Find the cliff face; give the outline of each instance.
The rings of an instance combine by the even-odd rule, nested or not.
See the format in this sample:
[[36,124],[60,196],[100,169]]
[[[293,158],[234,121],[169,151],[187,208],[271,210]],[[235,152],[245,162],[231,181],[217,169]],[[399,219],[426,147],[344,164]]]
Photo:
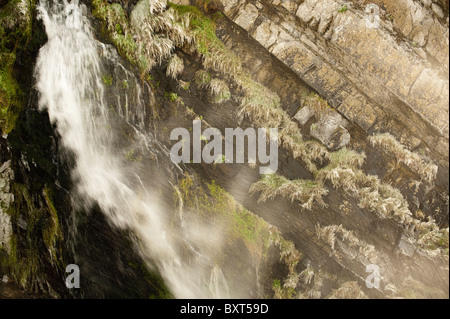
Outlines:
[[[204,247],[216,266],[211,271],[218,292],[225,281],[233,297],[319,298],[448,297],[449,51],[448,2],[438,0],[366,1],[302,0],[294,1],[264,0],[194,1],[82,1],[97,38],[117,50],[114,60],[103,53],[105,94],[115,134],[115,147],[142,182],[160,195],[158,202],[171,217],[171,230],[178,234],[187,225],[226,225],[219,233],[228,240],[216,247],[201,242],[196,249]],[[50,124],[47,113],[37,111],[38,94],[34,89],[33,71],[38,49],[47,41],[42,25],[37,19],[33,1],[1,2],[2,43],[0,100],[2,104],[0,174],[0,271],[22,288],[18,296],[85,297],[169,297],[173,286],[158,274],[158,256],[147,256],[134,229],[121,229],[103,215],[101,204],[82,208],[73,173],[76,158],[63,149],[57,123]],[[262,177],[253,165],[223,163],[171,165],[169,155],[171,130],[178,127],[190,128],[194,119],[225,132],[225,128],[278,127],[280,148],[278,173]],[[86,290],[71,292],[64,287],[65,265],[76,262],[90,277],[82,283]],[[377,265],[383,278],[379,289],[366,288],[367,265]],[[141,134],[152,131],[151,145],[140,145]],[[183,258],[194,260],[192,248],[185,244]],[[24,14],[25,19],[12,22],[14,14]],[[244,269],[245,281],[237,269]]]
[[448,10],[444,11],[441,1],[380,1],[370,2],[377,5],[371,14],[368,1],[357,1],[342,5],[336,1],[271,1],[261,2],[225,1],[225,14],[302,79],[321,94],[341,114],[370,135],[379,131],[389,132],[414,150],[426,152],[441,166],[442,184],[448,172],[448,71]]

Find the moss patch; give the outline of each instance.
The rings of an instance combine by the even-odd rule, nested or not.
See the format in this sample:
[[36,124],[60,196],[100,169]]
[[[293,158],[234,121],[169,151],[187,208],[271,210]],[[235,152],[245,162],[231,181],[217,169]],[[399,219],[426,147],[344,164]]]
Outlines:
[[31,38],[34,7],[34,1],[30,0],[11,0],[2,9],[0,13],[0,127],[3,133],[9,133],[13,128],[24,103],[24,95],[17,82],[15,71],[16,53],[26,47]]
[[[57,249],[58,245],[63,238],[63,234],[61,228],[58,213],[53,203],[53,197],[51,188],[46,187],[43,191],[43,196],[48,209],[49,216],[48,214],[46,221],[46,225],[43,227],[42,234],[44,242],[51,255],[52,260],[56,262],[61,269],[64,269],[63,264],[58,257],[56,249]],[[59,256],[63,255],[62,254],[62,248],[59,244]]]
[[225,236],[228,240],[230,245],[238,242],[243,241],[249,252],[256,261],[267,255],[271,247],[278,247],[280,254],[280,260],[285,264],[288,269],[288,275],[280,285],[280,292],[287,298],[293,297],[298,281],[299,276],[297,273],[296,268],[302,257],[301,253],[297,251],[293,243],[284,239],[281,235],[277,228],[272,226],[255,214],[247,210],[235,201],[233,197],[229,194],[214,181],[207,183],[203,186],[197,185],[192,176],[186,175],[178,184],[174,197],[179,205],[180,195],[183,201],[183,206],[186,211],[195,214],[204,220],[208,220],[225,226],[226,233]]

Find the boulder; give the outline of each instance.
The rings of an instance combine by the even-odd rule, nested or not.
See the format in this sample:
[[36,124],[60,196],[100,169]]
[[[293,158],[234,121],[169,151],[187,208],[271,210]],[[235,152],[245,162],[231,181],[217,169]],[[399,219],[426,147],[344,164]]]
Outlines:
[[318,122],[312,125],[310,131],[311,135],[319,140],[331,150],[336,150],[340,149],[349,144],[351,138],[349,133],[346,128],[348,122],[339,114],[333,111],[332,113],[322,116]]

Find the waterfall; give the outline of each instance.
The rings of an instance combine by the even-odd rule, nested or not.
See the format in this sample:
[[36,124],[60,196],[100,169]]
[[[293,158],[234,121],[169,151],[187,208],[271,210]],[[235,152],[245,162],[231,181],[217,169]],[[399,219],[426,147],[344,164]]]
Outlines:
[[[80,206],[87,208],[96,203],[114,226],[132,230],[139,241],[140,252],[146,258],[153,260],[169,288],[177,298],[204,298],[229,297],[225,278],[219,269],[213,263],[203,248],[206,244],[219,243],[219,239],[213,239],[212,231],[204,230],[199,226],[174,232],[166,213],[155,202],[155,195],[148,190],[145,184],[114,147],[115,132],[111,128],[113,120],[108,112],[108,104],[105,97],[105,85],[102,80],[102,57],[111,54],[111,48],[95,39],[90,23],[85,13],[87,9],[76,0],[62,2],[41,0],[38,9],[48,36],[48,41],[40,50],[35,71],[37,82],[36,87],[39,93],[39,106],[41,110],[47,110],[52,123],[56,125],[66,156],[73,156],[75,160],[72,177],[76,185],[77,198],[84,199]],[[125,96],[117,96],[118,104],[126,104],[118,113],[142,139],[146,147],[151,147],[142,122],[143,105],[134,105],[141,113],[135,112],[132,117],[129,103],[135,100]],[[137,88],[138,96],[142,88]],[[186,249],[190,257],[186,259]],[[181,219],[183,212],[178,212]]]

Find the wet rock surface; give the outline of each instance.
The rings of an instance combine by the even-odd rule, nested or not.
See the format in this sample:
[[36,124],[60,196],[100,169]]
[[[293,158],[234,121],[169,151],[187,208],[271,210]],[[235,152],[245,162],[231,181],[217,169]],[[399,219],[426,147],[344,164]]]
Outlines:
[[[179,1],[174,3],[195,5],[211,17],[219,10],[225,17],[217,20],[216,35],[239,58],[251,77],[279,96],[281,109],[296,123],[303,139],[319,141],[330,153],[349,149],[365,153],[365,160],[360,169],[368,176],[375,176],[405,198],[409,214],[383,215],[354,194],[354,189],[334,186],[332,179],[326,181],[325,208],[315,203],[312,210],[302,209],[298,202],[277,196],[263,204],[249,190],[261,177],[255,168],[245,165],[218,165],[188,164],[180,174],[164,153],[172,144],[168,133],[175,127],[192,127],[192,120],[201,118],[204,123],[223,131],[228,127],[255,127],[252,117],[242,115],[240,102],[245,92],[227,76],[215,70],[209,76],[225,81],[232,97],[219,105],[209,91],[197,83],[196,72],[204,69],[202,56],[187,45],[175,48],[185,67],[175,79],[166,75],[167,60],[154,67],[146,79],[125,57],[119,65],[105,57],[105,84],[109,108],[120,114],[111,129],[122,132],[115,143],[133,167],[140,167],[143,179],[154,180],[154,187],[169,212],[177,210],[173,187],[187,176],[197,176],[195,193],[188,193],[181,199],[197,198],[189,213],[198,211],[198,199],[212,194],[207,190],[216,183],[229,193],[238,204],[264,219],[270,227],[279,230],[283,238],[292,242],[303,257],[295,260],[295,270],[279,257],[284,255],[279,242],[262,253],[260,243],[241,237],[225,245],[229,252],[218,259],[238,297],[328,297],[338,295],[339,287],[355,287],[355,295],[374,298],[397,297],[448,298],[448,217],[448,85],[448,2],[444,0],[352,1],[345,4],[332,0],[278,1]],[[0,140],[0,273],[14,274],[0,283],[0,296],[5,298],[68,297],[164,298],[171,296],[158,274],[148,271],[141,256],[133,251],[136,247],[133,235],[109,225],[98,206],[75,216],[70,173],[74,158],[59,159],[59,139],[46,114],[36,111],[36,92],[27,92],[28,102],[11,134]],[[375,134],[389,132],[405,146],[438,166],[437,176],[429,182],[394,154],[370,144],[369,138]],[[290,180],[314,181],[317,172],[310,172],[302,157],[295,157],[283,144],[280,148],[278,174]],[[65,273],[60,265],[78,262],[87,273],[82,283],[88,289],[71,293],[64,286]],[[127,121],[139,124],[153,132],[157,141],[152,147],[162,152],[146,152],[137,144],[138,137]],[[50,192],[59,215],[62,235],[49,245],[41,235],[51,222]],[[366,267],[374,263],[380,267],[384,278],[380,290],[365,289]],[[417,238],[429,215],[437,221],[438,229],[430,227],[429,235],[442,246],[421,246]],[[32,273],[14,272],[15,265],[10,262],[12,236],[16,241],[20,261],[31,261]],[[255,285],[239,286],[239,274],[232,272],[238,263]],[[103,41],[112,42],[100,20],[89,16],[96,23],[96,36]],[[20,64],[18,70],[26,70],[19,81],[24,86],[32,86],[30,68]],[[109,1],[121,5],[129,15],[138,1]],[[280,288],[296,274],[300,274],[290,294]],[[372,189],[367,181],[362,187],[368,196],[376,196],[383,188]],[[145,107],[139,104],[139,75],[143,84]],[[312,106],[310,95],[320,95],[329,108],[323,108],[320,100]],[[395,211],[399,202],[385,202],[384,211]],[[333,161],[329,158],[315,163],[320,171]],[[73,236],[74,226],[78,227],[78,240]],[[42,36],[34,39],[42,45],[45,41]],[[92,10],[92,1],[83,1]],[[180,227],[174,213],[174,225]]]

